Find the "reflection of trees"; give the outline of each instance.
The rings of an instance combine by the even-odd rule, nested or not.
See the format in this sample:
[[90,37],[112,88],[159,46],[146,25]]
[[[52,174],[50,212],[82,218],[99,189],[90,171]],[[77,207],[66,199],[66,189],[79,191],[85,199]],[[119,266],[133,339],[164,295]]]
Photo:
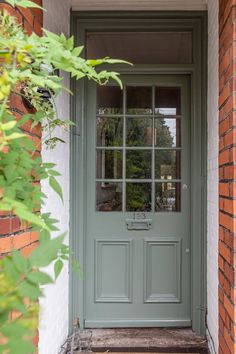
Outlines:
[[144,211],[148,212],[151,211],[151,183],[127,183],[126,186],[126,210],[129,211]]
[[[168,179],[176,178],[176,150],[170,150],[164,149],[162,150],[156,150],[155,155],[155,178]],[[156,142],[155,142],[158,147],[170,147],[174,146],[174,138],[172,133],[171,135],[170,127],[165,119],[155,119],[155,128]]]
[[151,177],[151,171],[152,153],[150,149],[150,151],[140,150],[130,151],[126,150],[126,176],[127,178],[150,179]]
[[163,119],[156,119],[155,122],[155,145],[157,145],[159,147],[170,147],[174,146],[174,138],[172,134],[171,135],[170,127],[167,123],[167,120]]
[[98,117],[97,120],[97,145],[100,146],[122,146],[123,144],[123,122],[122,118],[112,118]]
[[127,133],[126,142],[127,146],[151,146],[152,144],[152,118],[127,118]]
[[[142,118],[135,117],[126,119],[127,124],[126,129],[126,147],[150,147],[150,150],[126,150],[126,178],[145,179],[152,179],[152,152],[153,140],[152,117]],[[174,149],[155,149],[155,178],[172,180],[171,179],[180,177],[180,153]],[[97,144],[100,146],[123,146],[123,118],[107,118],[103,117],[97,119]],[[126,211],[151,211],[151,183],[127,183],[126,188]],[[175,136],[171,131],[171,127],[167,119],[155,119],[154,138],[154,146],[159,148],[170,148],[176,145]],[[122,178],[121,174],[117,171],[122,171],[122,158],[119,152],[104,152],[106,157],[102,159],[103,169],[107,178]],[[114,199],[119,206],[121,201],[117,202],[117,195],[115,196],[113,191]],[[167,188],[167,183],[163,184],[164,189],[163,194]]]

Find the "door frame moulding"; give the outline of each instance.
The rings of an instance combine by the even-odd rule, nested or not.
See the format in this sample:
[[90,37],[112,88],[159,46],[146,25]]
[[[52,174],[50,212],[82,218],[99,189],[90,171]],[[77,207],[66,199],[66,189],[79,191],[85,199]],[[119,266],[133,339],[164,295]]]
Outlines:
[[[107,12],[71,12],[71,32],[75,37],[76,44],[85,45],[86,31],[118,30],[127,31],[149,30],[191,31],[193,35],[193,64],[163,65],[136,65],[132,67],[116,66],[115,70],[123,74],[186,74],[190,76],[191,84],[191,256],[191,299],[192,329],[199,334],[205,334],[206,290],[206,280],[207,206],[207,48],[207,15],[206,11],[182,12]],[[75,258],[80,261],[81,267],[85,270],[85,245],[84,238],[86,234],[86,176],[84,167],[86,162],[86,126],[85,122],[86,108],[86,84],[84,80],[78,82],[72,81],[70,86],[75,95],[71,99],[71,119],[77,124],[71,131],[71,143],[70,166],[71,171],[70,188],[70,246],[74,253]],[[84,307],[84,279],[76,274],[71,267],[70,274],[69,311],[71,331],[74,318],[80,317],[82,327],[85,318]]]

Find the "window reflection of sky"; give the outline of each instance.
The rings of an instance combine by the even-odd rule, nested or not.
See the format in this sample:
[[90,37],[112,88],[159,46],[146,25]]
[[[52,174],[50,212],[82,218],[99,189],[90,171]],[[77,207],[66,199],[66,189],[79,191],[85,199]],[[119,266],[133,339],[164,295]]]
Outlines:
[[177,109],[175,108],[155,108],[155,114],[166,115],[164,116],[172,115],[170,116],[175,115],[177,114]]

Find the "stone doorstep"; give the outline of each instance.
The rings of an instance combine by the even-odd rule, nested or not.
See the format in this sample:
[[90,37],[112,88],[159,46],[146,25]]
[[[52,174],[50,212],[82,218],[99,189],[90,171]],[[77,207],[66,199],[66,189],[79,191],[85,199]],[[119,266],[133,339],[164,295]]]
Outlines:
[[138,328],[120,329],[116,329],[92,329],[92,350],[96,353],[106,353],[108,352],[124,354],[130,353],[135,354],[153,353],[157,354],[162,353],[185,353],[204,354],[209,352],[206,337],[196,335],[190,328]]

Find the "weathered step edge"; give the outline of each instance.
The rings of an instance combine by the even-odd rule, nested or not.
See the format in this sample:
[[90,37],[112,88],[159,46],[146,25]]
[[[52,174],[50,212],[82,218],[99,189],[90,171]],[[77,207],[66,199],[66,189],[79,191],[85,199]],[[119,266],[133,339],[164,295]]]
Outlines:
[[207,344],[207,342],[204,343],[200,345],[178,346],[158,346],[132,347],[110,346],[93,346],[91,351],[100,353],[102,352],[105,353],[111,352],[116,353],[114,352],[121,353],[137,353],[135,352],[142,353],[182,353],[209,354],[209,350]]

